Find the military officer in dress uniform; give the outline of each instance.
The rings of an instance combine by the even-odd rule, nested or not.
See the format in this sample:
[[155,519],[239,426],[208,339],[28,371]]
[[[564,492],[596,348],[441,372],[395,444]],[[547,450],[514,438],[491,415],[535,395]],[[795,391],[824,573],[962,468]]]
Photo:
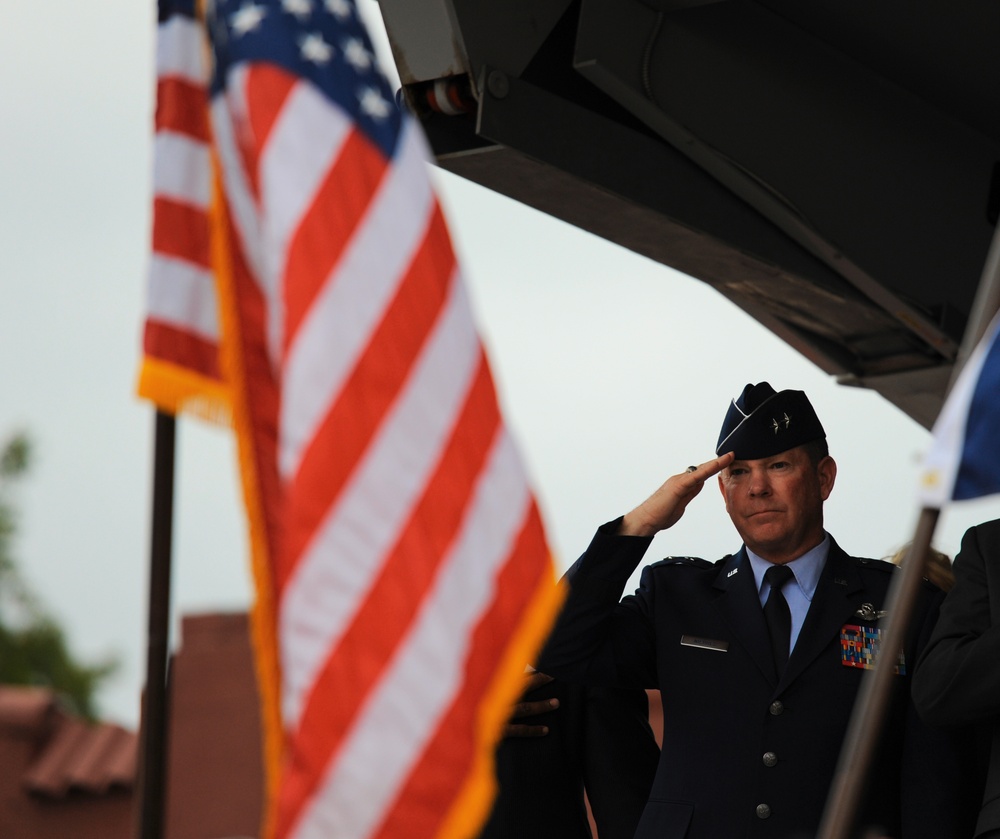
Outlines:
[[[569,680],[661,690],[664,722],[662,750],[651,792],[636,833],[637,839],[738,839],[745,837],[815,837],[859,685],[881,641],[880,621],[893,566],[883,561],[848,556],[823,528],[823,505],[833,489],[838,467],[828,453],[825,432],[804,392],[775,390],[766,382],[749,386],[728,406],[714,459],[669,478],[653,495],[626,515],[600,527],[589,548],[567,574],[571,593],[538,665],[541,670]],[[896,671],[892,701],[873,765],[857,828],[901,839],[968,837],[968,822],[957,819],[951,786],[940,781],[958,766],[948,736],[925,726],[915,714],[908,691],[911,668],[935,620],[941,593],[927,582],[902,651],[884,658]],[[714,563],[688,558],[669,558],[644,568],[638,591],[618,602],[623,588],[657,532],[671,528],[710,478],[716,478],[729,515],[744,544],[737,552]]]

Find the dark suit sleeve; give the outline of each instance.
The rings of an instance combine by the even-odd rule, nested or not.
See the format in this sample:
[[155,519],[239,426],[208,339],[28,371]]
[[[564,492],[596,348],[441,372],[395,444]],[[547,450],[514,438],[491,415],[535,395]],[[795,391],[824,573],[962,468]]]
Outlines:
[[559,698],[559,709],[517,721],[549,726],[549,733],[544,737],[504,738],[497,747],[496,764],[499,792],[489,819],[478,839],[590,839],[591,834],[584,802],[584,788],[589,796],[600,839],[632,839],[648,796],[659,753],[648,722],[648,709],[645,691],[585,687],[556,680],[526,693],[524,700],[535,701],[546,698]]
[[954,563],[955,585],[947,595],[929,645],[917,665],[913,687],[914,700],[921,715],[931,724],[952,726],[981,722],[1000,715],[1000,621],[991,621],[990,598],[990,582],[997,583],[996,575],[986,563],[1000,563],[1000,520],[969,529],[963,538],[961,550]]
[[656,684],[653,628],[649,617],[652,608],[651,593],[646,585],[648,569],[644,573],[639,592],[618,603],[624,587],[652,540],[648,538],[617,535],[618,519],[601,527],[586,551],[565,575],[569,590],[563,609],[540,657],[538,667],[540,671],[574,682],[636,688],[655,688]]
[[[985,767],[975,732],[970,726],[936,726],[928,724],[918,712],[913,695],[913,679],[904,710],[906,718],[901,764],[901,811],[904,837],[927,837],[931,839],[969,839],[973,834],[983,787]],[[917,655],[927,649],[936,627],[943,595],[937,588],[926,582],[915,612],[909,648]]]
[[659,758],[659,752],[649,723],[646,691],[596,687],[588,687],[587,692],[586,746],[584,756],[584,782],[600,839],[632,839],[648,797]]
[[587,728],[588,702],[584,687],[556,680],[526,693],[523,698],[528,701],[556,698],[560,703],[559,709],[530,717],[518,718],[519,723],[548,726],[550,733],[541,737],[509,737],[501,740],[496,751],[496,772],[499,789],[492,812],[478,839],[590,839],[591,834],[584,802],[584,756],[588,753]]

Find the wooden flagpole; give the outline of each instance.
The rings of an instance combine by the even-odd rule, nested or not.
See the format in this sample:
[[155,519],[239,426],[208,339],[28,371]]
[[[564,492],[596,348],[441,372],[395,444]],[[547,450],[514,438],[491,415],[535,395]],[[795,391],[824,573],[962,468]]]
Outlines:
[[[865,674],[851,718],[818,835],[818,839],[846,839],[855,819],[862,791],[887,708],[894,674],[893,667],[877,667]],[[928,552],[940,513],[938,509],[922,507],[911,544],[899,572],[895,574],[889,590],[886,609],[888,614],[883,626],[885,633],[882,650],[901,649],[919,589]],[[969,321],[949,385],[949,392],[966,361],[985,333],[994,315],[1000,308],[1000,225],[993,236]]]
[[155,419],[154,463],[149,590],[146,678],[143,703],[139,761],[139,806],[137,814],[138,836],[142,839],[161,839],[163,832],[165,803],[167,736],[167,677],[170,611],[172,534],[176,423],[176,417],[158,410]]

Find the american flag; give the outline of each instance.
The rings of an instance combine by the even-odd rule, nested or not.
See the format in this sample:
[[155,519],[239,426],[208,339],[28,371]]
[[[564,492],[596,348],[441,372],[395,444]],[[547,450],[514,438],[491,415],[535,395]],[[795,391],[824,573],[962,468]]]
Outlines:
[[428,182],[426,145],[416,121],[398,111],[351,0],[225,0],[208,5],[207,23],[214,59],[209,105],[213,153],[218,161],[222,196],[212,247],[220,289],[257,584],[256,641],[266,718],[279,754],[270,831],[276,837],[474,837],[492,797],[491,751],[524,671],[549,627],[560,600],[540,517],[519,456],[504,423],[440,206]]
[[177,0],[161,3],[157,39],[157,87],[154,149],[152,254],[147,279],[147,314],[143,338],[144,357],[137,391],[171,414],[185,410],[220,419],[228,411],[228,398],[219,361],[220,334],[215,284],[211,269],[209,215],[211,192],[210,140],[207,107],[208,66],[203,32],[194,15],[194,0]]
[[943,406],[933,429],[933,438],[925,458],[919,497],[923,506],[937,509],[952,501],[967,500],[1000,493],[1000,356],[1000,314],[998,314],[966,362]]

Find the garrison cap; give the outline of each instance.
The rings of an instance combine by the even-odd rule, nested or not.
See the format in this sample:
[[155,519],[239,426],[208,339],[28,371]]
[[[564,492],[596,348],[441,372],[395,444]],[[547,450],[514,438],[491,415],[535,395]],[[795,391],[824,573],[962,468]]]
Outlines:
[[750,460],[768,457],[812,441],[825,438],[825,432],[813,408],[804,392],[796,390],[775,391],[769,383],[762,382],[755,385],[747,384],[739,397],[731,402],[721,430],[716,450],[717,456],[733,450],[737,459]]

